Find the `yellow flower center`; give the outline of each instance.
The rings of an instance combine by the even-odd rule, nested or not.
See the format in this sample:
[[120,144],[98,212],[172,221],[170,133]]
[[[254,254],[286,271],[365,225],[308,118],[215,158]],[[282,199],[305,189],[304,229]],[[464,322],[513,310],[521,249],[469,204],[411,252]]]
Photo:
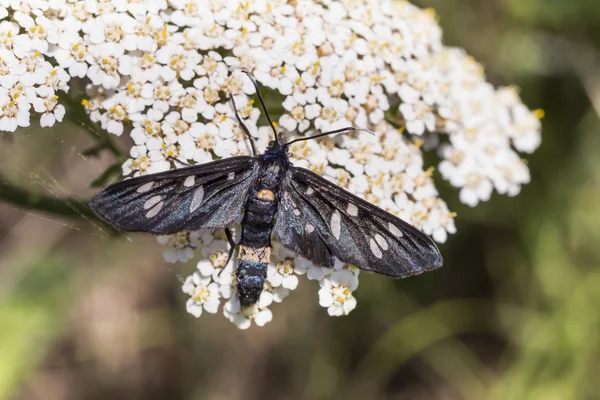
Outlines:
[[203,303],[207,300],[210,294],[206,287],[202,286],[203,287],[198,287],[196,288],[192,297],[195,301]]

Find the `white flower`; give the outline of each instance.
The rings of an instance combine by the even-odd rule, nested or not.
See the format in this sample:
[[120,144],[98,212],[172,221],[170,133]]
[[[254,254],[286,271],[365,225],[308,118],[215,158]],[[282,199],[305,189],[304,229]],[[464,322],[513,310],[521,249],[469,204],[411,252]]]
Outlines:
[[315,128],[320,131],[326,131],[338,129],[351,126],[350,122],[345,117],[349,107],[348,102],[344,100],[331,98],[324,102],[319,116],[314,121]]
[[207,104],[203,97],[203,93],[195,88],[191,87],[182,90],[181,92],[177,93],[177,97],[173,99],[176,103],[181,113],[183,120],[190,123],[198,121],[198,115],[205,111]]
[[269,265],[267,272],[267,279],[270,284],[274,287],[278,287],[280,286],[286,289],[292,290],[296,289],[298,282],[298,278],[294,272],[294,263],[292,258],[286,258],[278,262],[275,266]]
[[35,111],[41,114],[40,123],[40,127],[50,127],[54,125],[56,121],[61,122],[66,112],[64,106],[58,103],[58,96],[55,95],[53,90],[48,88],[44,88],[45,90],[41,88],[37,90],[41,97],[34,99],[33,106]]
[[0,22],[0,43],[3,48],[10,50],[14,50],[14,39],[18,36],[20,29],[19,25],[15,23],[10,21],[5,20]]
[[48,71],[44,85],[39,88],[47,88],[51,89],[55,91],[60,90],[64,92],[68,92],[68,84],[70,77],[64,69],[60,67],[54,67]]
[[315,280],[319,281],[323,279],[327,275],[332,272],[330,269],[315,266],[313,263],[303,257],[298,256],[296,259],[295,272],[300,275],[306,274],[307,278],[311,280]]
[[24,56],[24,57],[19,61],[27,67],[23,74],[19,76],[19,82],[25,86],[32,87],[44,84],[49,74],[52,69],[52,65],[44,59],[44,58],[39,52],[29,51]]
[[431,234],[436,242],[443,243],[447,240],[448,233],[452,234],[456,232],[456,228],[454,222],[455,213],[450,212],[444,207],[439,207],[431,210],[423,228],[424,232]]
[[512,136],[515,148],[522,152],[533,153],[538,148],[541,143],[541,137],[539,133],[541,126],[540,120],[543,116],[543,111],[537,110],[533,113],[530,112],[525,105],[519,103],[513,106],[512,111],[513,122],[515,126]]
[[137,24],[135,19],[125,13],[107,13],[95,18],[87,20],[82,26],[83,32],[87,33],[91,44],[98,44],[113,43],[113,45],[123,49],[123,41],[127,35],[133,35]]
[[159,65],[156,53],[156,47],[154,46],[147,50],[139,57],[133,58],[133,64],[131,72],[131,76],[141,82],[155,82],[164,76],[169,74],[165,72],[165,67],[160,65]]
[[38,51],[43,53],[47,52],[49,43],[57,43],[59,39],[58,31],[54,22],[43,16],[39,16],[34,19],[34,18],[19,11],[16,11],[14,15],[15,20],[25,29],[28,35],[19,35],[15,40],[18,47],[29,50]]
[[491,182],[481,175],[473,172],[468,174],[465,178],[465,186],[460,191],[459,197],[462,202],[472,207],[476,205],[481,201],[486,201],[490,198],[493,188]]
[[155,13],[148,14],[140,13],[138,15],[134,15],[136,24],[133,30],[127,30],[121,43],[125,49],[130,51],[139,50],[145,52],[153,51],[158,46],[153,36],[161,35],[161,31],[165,28],[165,22],[160,16]]
[[186,305],[187,312],[193,315],[197,318],[201,316],[203,309],[212,314],[216,313],[220,304],[219,286],[209,278],[203,278],[197,272],[192,275],[187,277],[182,287],[183,292],[191,296]]
[[144,145],[131,147],[130,156],[133,158],[124,163],[123,168],[123,172],[126,176],[132,173],[136,176],[160,172],[168,170],[171,166],[162,153],[164,143],[160,140],[155,138],[150,138]]
[[124,49],[114,43],[103,43],[93,47],[92,53],[97,63],[91,66],[86,74],[92,81],[93,85],[100,85],[107,89],[116,88],[119,84],[121,79],[121,75],[129,75],[132,70],[132,64],[131,57],[124,54]]
[[170,106],[177,104],[178,98],[181,95],[185,93],[185,91],[182,86],[178,81],[174,80],[166,84],[162,81],[152,82],[152,86],[145,86],[142,94],[144,98],[149,99],[153,109],[164,114],[168,111]]
[[154,15],[158,14],[159,12],[167,9],[167,2],[164,0],[147,0],[141,1],[119,0],[113,0],[111,2],[114,6],[116,11],[123,12],[128,12],[136,16],[143,16],[147,14]]
[[[144,116],[135,113],[130,117],[133,121],[133,128],[131,131],[130,136],[136,145],[143,145],[152,138],[163,137],[161,122],[163,118],[163,113],[157,111],[151,108]],[[138,120],[138,116],[142,118]]]
[[423,135],[426,130],[431,131],[435,131],[435,117],[431,106],[426,105],[424,102],[418,100],[413,103],[402,103],[399,108],[403,115],[406,121],[406,127],[409,133],[419,135]]
[[183,155],[186,159],[201,163],[212,161],[213,159],[211,151],[214,149],[217,143],[218,135],[219,130],[215,124],[210,123],[205,125],[205,124],[195,122],[189,125],[189,129],[181,134],[177,139]]
[[321,107],[319,104],[309,104],[305,106],[298,104],[292,97],[288,97],[281,105],[289,112],[281,117],[278,123],[289,132],[293,132],[297,130],[304,133],[310,126],[310,121],[313,120],[320,115]]
[[[172,11],[171,20],[175,25],[182,26],[192,26],[202,24],[203,16],[207,14],[201,11],[201,5],[196,1],[174,0],[170,2],[174,10]],[[211,19],[212,19],[212,13],[208,13]]]
[[157,241],[161,244],[168,245],[168,248],[164,250],[163,255],[165,262],[174,263],[178,261],[185,262],[194,257],[194,249],[200,244],[199,233],[181,232],[168,236],[158,236]]
[[191,80],[194,76],[194,69],[197,67],[201,60],[201,56],[195,51],[191,51],[185,50],[183,46],[169,43],[156,52],[156,60],[164,65],[161,74],[164,79],[168,81],[178,77],[185,81]]
[[145,118],[151,114],[153,114],[152,118],[155,118],[155,114],[160,120],[164,113],[159,110],[151,108],[147,110],[147,107],[152,106],[153,102],[151,94],[152,88],[152,83],[144,82],[138,80],[130,79],[127,83],[127,92],[121,92],[119,97],[121,98],[127,112],[129,120],[130,120],[134,123]]
[[257,326],[262,326],[271,321],[273,317],[272,313],[268,307],[274,300],[274,296],[267,291],[264,291],[261,296],[257,304],[254,305],[245,309],[241,308],[240,303],[236,296],[232,296],[225,304],[223,309],[224,315],[240,329],[248,329],[251,325],[253,320]]
[[0,86],[6,88],[10,88],[20,80],[20,76],[24,74],[27,70],[27,65],[23,63],[7,48],[0,48]]
[[354,275],[350,271],[342,269],[334,272],[326,278],[321,280],[319,294],[319,304],[327,309],[329,316],[337,316],[346,315],[356,307],[356,300],[351,293],[358,287],[358,281]]
[[[202,250],[202,254],[206,257],[197,263],[197,269],[202,276],[212,277],[213,280],[222,284],[230,283],[227,274],[225,273],[226,263],[229,250],[227,241],[215,240],[209,246],[205,246]],[[222,273],[226,276],[221,277]]]
[[[26,127],[30,125],[30,111],[31,103],[35,98],[35,94],[29,94],[21,88],[17,88],[17,94],[11,95],[11,91],[4,88],[0,88],[0,131],[14,132],[19,126]],[[16,89],[15,87],[10,89]]]

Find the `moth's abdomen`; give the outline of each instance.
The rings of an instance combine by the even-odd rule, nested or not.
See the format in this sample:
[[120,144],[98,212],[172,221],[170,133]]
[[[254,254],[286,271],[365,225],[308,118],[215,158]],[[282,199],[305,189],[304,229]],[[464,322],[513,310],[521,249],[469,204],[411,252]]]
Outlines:
[[256,248],[247,247],[241,244],[237,275],[238,296],[242,307],[247,307],[257,303],[262,292],[267,273],[267,269],[270,256],[270,247]]
[[274,219],[277,209],[277,204],[274,193],[269,190],[264,189],[253,191],[246,205],[244,217],[242,221],[242,235],[240,240],[238,269],[236,274],[237,282],[238,296],[242,307],[248,307],[258,302],[266,279],[271,247],[270,238],[274,223]]

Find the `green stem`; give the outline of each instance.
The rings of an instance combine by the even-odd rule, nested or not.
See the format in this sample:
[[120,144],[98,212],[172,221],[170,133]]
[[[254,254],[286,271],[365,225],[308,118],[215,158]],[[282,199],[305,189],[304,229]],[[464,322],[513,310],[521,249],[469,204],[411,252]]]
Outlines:
[[95,222],[101,222],[87,205],[88,201],[70,198],[61,199],[45,195],[38,193],[34,193],[11,183],[0,174],[0,201],[25,209],[47,212],[59,216],[74,219],[84,218],[93,220]]
[[[116,231],[97,218],[88,205],[88,201],[74,198],[59,198],[54,196],[33,192],[25,188],[13,184],[0,173],[0,202],[8,203],[23,209],[40,211],[71,219],[85,219],[100,225],[111,233]],[[90,119],[81,103],[81,99],[64,96],[61,101],[66,110],[67,120],[82,126],[87,133],[92,137],[96,144],[88,151],[88,155],[98,156],[101,151],[106,150],[113,154],[118,160],[117,164],[122,163],[126,157],[115,145],[110,134],[101,129],[97,129],[96,124]],[[110,166],[109,171],[113,170],[115,166]]]

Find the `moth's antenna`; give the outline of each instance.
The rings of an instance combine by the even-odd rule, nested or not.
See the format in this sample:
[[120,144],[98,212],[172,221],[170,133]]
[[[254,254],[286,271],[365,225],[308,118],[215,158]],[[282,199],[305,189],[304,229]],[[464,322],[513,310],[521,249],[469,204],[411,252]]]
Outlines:
[[342,128],[318,134],[313,136],[298,138],[289,142],[285,143],[284,146],[288,146],[292,144],[300,141],[304,141],[318,138],[334,134],[340,133],[344,133],[352,131],[359,131],[366,132],[370,134],[375,135],[375,133],[370,130],[364,128],[350,127]]
[[263,110],[269,123],[273,130],[275,136],[275,140],[277,140],[277,131],[273,122],[267,110],[267,108],[262,97],[260,93],[259,86],[255,79],[254,78],[248,71],[244,70],[241,71],[248,76],[252,83],[255,88],[255,89]]
[[239,124],[248,137],[250,141],[251,147],[253,152],[253,156],[256,155],[257,151],[256,146],[255,139],[250,133],[248,129],[244,123],[243,122],[238,112],[233,95],[230,96],[234,112]]

